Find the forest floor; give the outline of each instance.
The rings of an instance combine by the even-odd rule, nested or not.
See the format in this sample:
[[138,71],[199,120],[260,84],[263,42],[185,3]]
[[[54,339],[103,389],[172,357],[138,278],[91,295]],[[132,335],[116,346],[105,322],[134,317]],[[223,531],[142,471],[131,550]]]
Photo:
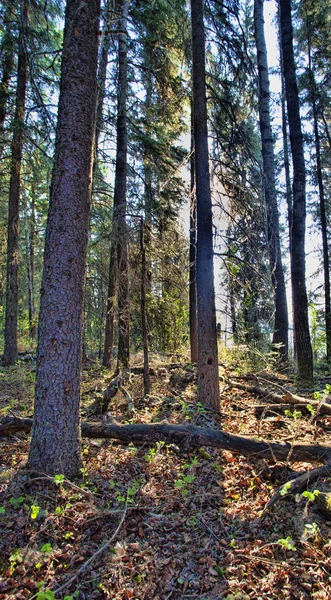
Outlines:
[[[181,454],[178,449],[161,442],[154,445],[124,445],[115,441],[83,439],[84,466],[81,479],[68,483],[60,474],[53,479],[39,473],[32,478],[25,468],[30,436],[20,433],[0,440],[0,600],[36,598],[42,600],[57,598],[136,600],[163,600],[198,599],[202,600],[287,599],[331,599],[331,522],[318,511],[313,492],[321,482],[316,482],[308,494],[286,497],[266,511],[266,505],[278,487],[291,478],[291,468],[300,473],[311,468],[308,463],[284,464],[232,454],[218,449],[202,448],[191,454]],[[113,399],[108,415],[101,417],[88,415],[89,408],[110,382],[111,374],[93,362],[83,373],[82,418],[94,422],[111,418],[121,423],[145,423],[165,421],[174,424],[189,422],[206,427],[220,427],[219,420],[195,402],[196,384],[191,379],[192,365],[177,366],[155,357],[151,396],[143,397],[142,375],[133,373],[125,387],[132,397],[135,410],[130,411],[121,392]],[[253,410],[260,400],[247,391],[236,389],[221,379],[221,426],[226,432],[268,440],[327,443],[331,426],[331,416],[320,416],[315,420],[297,413],[283,415],[266,412],[258,421]],[[32,414],[34,370],[26,361],[11,369],[0,369],[0,415],[28,416]],[[284,375],[277,379],[290,389],[292,384]],[[234,375],[233,365],[229,364],[227,375]],[[263,376],[270,379],[274,374],[266,371]],[[324,489],[331,485],[324,480]],[[63,591],[56,591],[65,584]]]

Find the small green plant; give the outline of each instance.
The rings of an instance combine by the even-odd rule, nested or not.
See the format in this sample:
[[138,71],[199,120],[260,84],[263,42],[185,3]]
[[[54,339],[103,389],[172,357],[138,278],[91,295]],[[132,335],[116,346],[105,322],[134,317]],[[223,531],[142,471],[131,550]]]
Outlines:
[[226,577],[227,572],[227,568],[223,567],[218,566],[220,565],[215,565],[215,570],[220,578],[223,579]]
[[305,524],[304,530],[303,537],[305,540],[313,538],[315,540],[317,540],[320,536],[320,529],[318,525],[314,522],[313,523],[309,523]]
[[320,493],[320,491],[318,490],[313,490],[313,492],[306,490],[301,494],[303,498],[308,498],[306,499],[310,502],[314,502],[316,498]]
[[190,463],[186,463],[183,465],[183,469],[189,469],[200,465],[200,463],[197,457],[198,456],[194,456]]
[[309,411],[312,416],[314,416],[316,412],[316,410],[311,404],[307,404],[306,407],[308,411]]
[[195,479],[195,475],[191,474],[186,474],[188,475],[183,476],[175,481],[175,487],[180,490],[183,496],[187,496],[189,492],[189,488]]
[[5,507],[1,506],[3,507],[0,507],[0,515],[2,515],[6,513]]
[[51,545],[50,543],[46,543],[42,546],[41,551],[42,552],[46,554],[50,554],[52,551],[53,550]]
[[291,482],[288,482],[282,486],[279,491],[280,495],[283,496],[287,495],[290,492],[291,488]]
[[149,452],[144,457],[146,461],[151,463],[155,461],[160,456],[162,448],[166,445],[164,441],[157,441],[156,444],[155,448],[150,448]]
[[65,479],[63,474],[59,474],[55,475],[53,479],[56,484],[58,485],[62,485],[64,483],[64,479]]
[[37,519],[39,515],[41,510],[40,506],[32,504],[30,510],[31,510],[30,517],[33,520]]
[[[36,596],[36,600],[54,600],[55,597],[53,591],[49,589],[41,589],[37,592]],[[43,585],[43,582],[41,582],[37,585],[40,587],[44,586]]]
[[20,507],[23,503],[25,499],[23,496],[19,496],[18,498],[11,497],[9,500],[9,503],[16,509]]
[[23,562],[23,558],[21,554],[19,549],[17,549],[13,551],[9,558],[10,564],[10,574],[11,576],[14,572],[17,565]]
[[295,410],[292,412],[289,410],[285,410],[284,412],[287,417],[292,418],[295,420],[297,420],[301,418],[302,416],[302,412],[299,410]]
[[81,473],[83,478],[87,477],[88,473],[88,471],[87,467],[82,467],[80,470]]
[[296,547],[295,547],[293,539],[289,536],[285,537],[287,538],[281,538],[277,540],[277,543],[281,545],[284,550],[287,550],[296,551]]

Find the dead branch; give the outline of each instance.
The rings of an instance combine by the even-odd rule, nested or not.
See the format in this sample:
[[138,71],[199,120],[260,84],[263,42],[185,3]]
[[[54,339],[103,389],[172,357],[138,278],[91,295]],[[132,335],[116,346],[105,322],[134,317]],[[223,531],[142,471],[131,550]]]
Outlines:
[[258,385],[241,384],[230,380],[228,380],[228,384],[233,387],[239,389],[252,393],[252,394],[268,398],[272,402],[279,405],[284,403],[292,405],[297,405],[303,407],[309,404],[321,414],[331,415],[331,405],[324,402],[318,402],[314,400],[305,398],[291,393],[292,392],[287,391],[283,395],[277,394]]
[[[331,446],[314,444],[298,444],[282,443],[275,441],[264,441],[230,434],[222,431],[195,426],[190,424],[180,425],[173,425],[161,423],[145,424],[120,425],[112,423],[93,423],[83,422],[81,426],[82,436],[97,439],[112,439],[127,443],[147,443],[154,444],[158,441],[163,441],[177,445],[183,450],[189,451],[204,446],[217,447],[238,454],[277,461],[285,461],[326,462],[331,461]],[[29,432],[32,426],[32,419],[23,419],[12,417],[4,417],[0,422],[0,438],[22,431]]]
[[318,479],[323,477],[330,476],[331,470],[331,463],[329,462],[322,466],[307,472],[286,483],[280,487],[277,491],[272,497],[267,504],[265,510],[267,510],[281,499],[285,499],[290,494],[294,494],[299,492],[309,484],[313,483]]
[[[262,414],[267,414],[268,412],[280,414],[286,413],[284,412],[288,410],[292,412],[295,410],[299,410],[305,414],[311,415],[311,411],[305,406],[301,404],[262,404],[260,405],[256,405],[253,407],[255,416],[257,418],[261,417]],[[319,414],[323,414],[323,410],[321,410]]]

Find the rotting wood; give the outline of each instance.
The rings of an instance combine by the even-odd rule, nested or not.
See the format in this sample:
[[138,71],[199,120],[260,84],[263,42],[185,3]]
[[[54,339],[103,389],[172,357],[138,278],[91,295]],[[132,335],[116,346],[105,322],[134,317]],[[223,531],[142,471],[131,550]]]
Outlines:
[[[259,440],[234,435],[213,429],[204,428],[188,424],[184,425],[172,425],[163,423],[122,425],[103,423],[98,424],[82,422],[81,427],[82,436],[97,439],[114,439],[125,443],[130,442],[137,443],[141,442],[153,444],[160,440],[178,445],[184,451],[190,451],[202,446],[217,447],[238,454],[276,461],[284,461],[327,462],[331,461],[331,446],[314,444],[293,444]],[[7,416],[0,420],[0,437],[9,436],[20,431],[30,432],[32,425],[32,419],[12,417]]]

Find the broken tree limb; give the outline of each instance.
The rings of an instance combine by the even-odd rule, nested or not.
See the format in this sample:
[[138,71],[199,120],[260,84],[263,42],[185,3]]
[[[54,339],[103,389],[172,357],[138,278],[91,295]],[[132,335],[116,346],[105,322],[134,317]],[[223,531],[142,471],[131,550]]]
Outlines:
[[[123,425],[103,423],[95,423],[81,422],[82,437],[101,439],[112,439],[127,443],[149,443],[153,444],[161,440],[178,446],[185,450],[195,449],[201,446],[217,447],[234,453],[277,461],[285,461],[326,462],[331,461],[331,446],[314,444],[291,444],[260,440],[234,435],[217,430],[200,427],[188,424],[184,425],[175,425],[160,423]],[[0,422],[0,438],[22,431],[29,432],[32,426],[32,419],[22,419],[14,417],[4,417]]]
[[265,510],[267,510],[277,502],[282,499],[284,499],[291,494],[295,494],[299,492],[308,485],[315,482],[317,479],[330,476],[331,472],[331,465],[329,461],[328,463],[322,466],[307,472],[286,483],[279,488],[266,505]]
[[321,414],[331,415],[331,405],[323,401],[317,401],[299,396],[287,391],[283,395],[277,394],[269,390],[258,385],[241,384],[230,380],[226,382],[232,387],[252,393],[252,394],[264,397],[268,399],[273,403],[280,405],[285,403],[292,405],[297,405],[297,407],[310,405]]

